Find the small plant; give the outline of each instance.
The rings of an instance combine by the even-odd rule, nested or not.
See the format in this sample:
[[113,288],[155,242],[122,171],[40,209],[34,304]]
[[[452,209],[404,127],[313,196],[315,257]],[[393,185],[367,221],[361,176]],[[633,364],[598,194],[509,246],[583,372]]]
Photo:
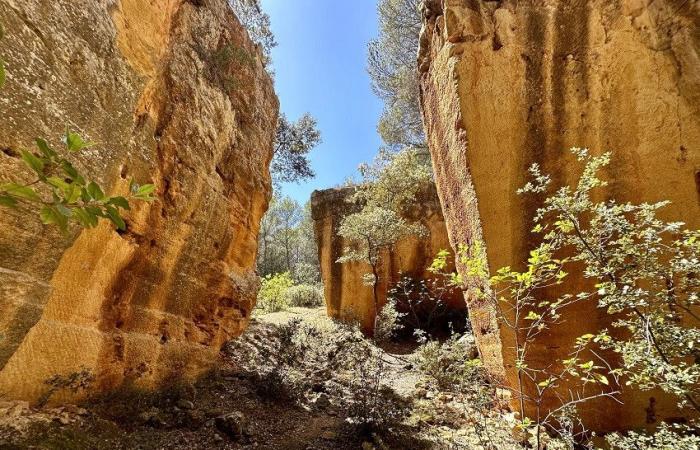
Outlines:
[[391,341],[403,327],[401,322],[404,314],[397,311],[396,302],[390,298],[380,311],[376,319],[373,337],[376,342],[382,343]]
[[95,380],[95,377],[91,370],[83,367],[80,371],[73,372],[67,375],[55,375],[44,381],[44,384],[48,386],[48,390],[38,399],[37,406],[42,407],[47,403],[54,394],[60,391],[67,390],[73,393],[77,393],[78,391],[88,389]]
[[645,434],[634,432],[629,432],[625,434],[619,433],[614,433],[607,436],[606,439],[608,445],[611,450],[630,450],[653,449],[676,450],[695,450],[700,448],[700,436],[697,435],[697,431],[683,425],[677,425],[661,424],[658,430],[652,434]]
[[295,285],[289,273],[285,272],[280,274],[266,276],[261,281],[261,286],[258,297],[257,307],[267,314],[282,311],[286,309],[290,306],[288,300],[288,290]]
[[407,402],[401,398],[391,389],[387,385],[387,364],[382,358],[377,349],[371,346],[364,346],[354,351],[352,379],[349,384],[349,394],[347,400],[348,421],[357,427],[359,432],[364,435],[369,436],[375,433],[385,433],[393,427],[397,425],[407,416],[409,409]]
[[126,225],[122,216],[122,210],[130,210],[129,200],[153,201],[154,184],[140,186],[131,181],[129,197],[117,196],[111,197],[106,195],[103,190],[96,182],[87,180],[74,166],[68,158],[70,154],[76,153],[93,145],[74,132],[67,130],[63,140],[64,152],[55,151],[44,139],[36,139],[37,151],[20,150],[22,162],[34,173],[36,178],[28,184],[6,181],[0,182],[0,206],[29,211],[38,210],[40,218],[44,224],[58,226],[63,233],[67,233],[69,224],[73,222],[84,228],[96,227],[100,218],[110,220],[118,230],[126,230]]
[[293,307],[299,307],[312,308],[322,306],[324,303],[324,295],[322,286],[306,284],[300,284],[288,288],[286,292],[286,302]]
[[454,334],[444,343],[436,341],[424,342],[418,349],[415,356],[415,361],[417,369],[430,385],[443,392],[460,392],[471,385],[483,385],[485,381],[481,361],[478,356],[473,336],[466,334],[462,336]]

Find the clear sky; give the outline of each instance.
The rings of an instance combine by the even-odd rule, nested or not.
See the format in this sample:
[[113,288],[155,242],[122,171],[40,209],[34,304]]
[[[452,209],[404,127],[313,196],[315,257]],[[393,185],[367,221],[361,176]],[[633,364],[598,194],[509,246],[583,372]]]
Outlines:
[[270,15],[272,28],[278,44],[272,53],[276,75],[276,90],[280,99],[281,109],[291,121],[309,111],[318,121],[324,142],[312,152],[311,158],[317,177],[308,183],[283,185],[282,192],[305,204],[313,190],[331,187],[342,183],[347,176],[355,174],[359,164],[372,159],[381,143],[375,128],[383,106],[372,92],[369,78],[366,72],[366,44],[377,35],[376,0],[262,0],[263,9]]

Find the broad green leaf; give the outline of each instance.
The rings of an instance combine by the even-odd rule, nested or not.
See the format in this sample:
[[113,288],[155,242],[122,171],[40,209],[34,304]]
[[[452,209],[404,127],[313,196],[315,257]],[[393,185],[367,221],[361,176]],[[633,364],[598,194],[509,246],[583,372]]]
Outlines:
[[38,137],[35,141],[37,145],[37,146],[44,156],[50,159],[56,157],[57,153],[53,150],[45,140]]
[[89,228],[93,228],[97,225],[98,221],[98,217],[90,212],[86,209],[82,208],[74,208],[73,210],[74,216],[79,222],[83,227]]
[[113,197],[109,199],[108,204],[128,210],[130,210],[130,206],[128,201],[126,198],[119,196],[115,197]]
[[136,194],[138,196],[147,196],[151,194],[155,191],[155,185],[151,184],[146,184],[141,186],[137,189]]
[[42,159],[37,157],[33,154],[25,150],[21,150],[22,161],[23,160],[27,166],[42,176],[45,163]]
[[47,181],[50,185],[55,187],[59,189],[65,193],[70,189],[70,185],[62,179],[54,176],[52,177],[47,178]]
[[67,129],[65,137],[65,143],[69,151],[76,152],[91,146],[92,144],[83,140],[83,138],[78,134]]
[[16,207],[17,203],[17,201],[13,198],[9,196],[5,195],[0,195],[0,206],[3,206],[12,208]]
[[107,216],[103,211],[102,209],[97,207],[91,206],[85,208],[87,212],[88,212],[96,217],[100,217],[107,218]]
[[124,221],[115,207],[108,205],[105,209],[108,217],[114,224],[118,229],[123,231],[126,230],[126,225]]
[[87,188],[87,192],[89,193],[90,197],[98,201],[99,201],[103,200],[105,196],[101,188],[94,182],[90,182],[90,183]]
[[46,206],[41,209],[40,213],[40,217],[43,223],[49,225],[53,224],[58,226],[64,233],[67,229],[67,224],[68,218],[58,212],[54,207]]
[[0,191],[5,192],[10,195],[14,197],[18,197],[24,199],[32,201],[40,202],[42,201],[39,195],[31,188],[27,186],[23,186],[15,183],[7,183],[0,185]]
[[66,193],[66,200],[69,204],[73,204],[76,203],[81,196],[81,189],[78,185],[74,184],[71,184],[69,189]]
[[72,217],[72,213],[71,209],[60,203],[59,203],[55,205],[57,210],[64,216],[67,217]]

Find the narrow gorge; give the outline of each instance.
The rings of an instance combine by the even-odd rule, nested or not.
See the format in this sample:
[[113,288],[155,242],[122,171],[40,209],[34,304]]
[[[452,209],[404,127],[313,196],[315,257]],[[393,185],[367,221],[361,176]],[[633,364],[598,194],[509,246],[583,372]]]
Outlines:
[[378,0],[363,2],[287,0],[0,0],[0,449],[524,450],[697,450],[700,446],[700,0]]

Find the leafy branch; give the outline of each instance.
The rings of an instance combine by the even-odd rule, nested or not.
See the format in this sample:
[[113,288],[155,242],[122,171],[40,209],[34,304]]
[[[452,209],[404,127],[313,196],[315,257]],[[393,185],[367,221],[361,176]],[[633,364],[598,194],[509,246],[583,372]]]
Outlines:
[[123,210],[130,210],[130,199],[149,202],[154,200],[153,193],[156,187],[152,184],[138,185],[132,179],[128,197],[120,196],[107,196],[97,182],[87,179],[76,169],[67,156],[93,146],[76,133],[67,129],[63,140],[64,152],[55,151],[44,139],[39,138],[35,140],[37,151],[20,150],[21,158],[26,167],[30,169],[36,177],[32,182],[25,184],[9,181],[0,182],[0,205],[8,208],[32,211],[38,210],[41,221],[45,224],[58,226],[63,233],[67,233],[69,224],[73,222],[84,228],[94,228],[101,218],[109,220],[118,230],[126,230],[126,225],[122,216]]

